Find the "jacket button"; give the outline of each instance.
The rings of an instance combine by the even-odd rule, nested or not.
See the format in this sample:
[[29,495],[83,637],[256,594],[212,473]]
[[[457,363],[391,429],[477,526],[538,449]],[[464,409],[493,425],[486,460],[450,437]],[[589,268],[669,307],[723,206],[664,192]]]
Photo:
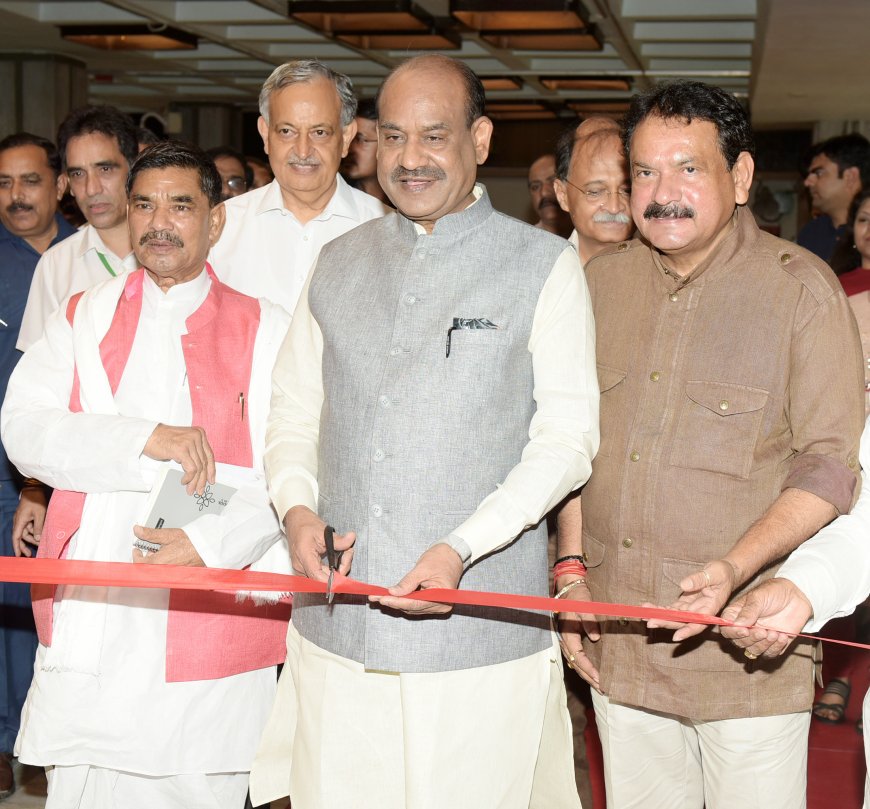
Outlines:
[[640,455],[637,451],[633,451],[630,455],[630,459],[632,462],[636,462],[640,460]]
[[650,379],[653,381],[659,381],[660,377],[660,372],[656,371],[653,371],[650,375]]
[[629,537],[625,537],[627,538],[623,539],[622,544],[626,549],[631,548],[633,545],[633,539]]
[[789,253],[783,253],[780,257],[780,263],[785,264],[789,263],[793,256]]
[[628,243],[624,242],[618,245],[617,249],[619,252],[623,252],[628,249]]
[[375,517],[379,517],[383,515],[383,510],[381,506],[377,504],[371,505],[371,512]]
[[722,400],[719,404],[719,409],[724,412],[728,410],[730,406],[729,402],[726,400]]
[[673,302],[674,302],[678,301],[679,297],[680,296],[676,293],[671,293],[669,296],[669,300]]

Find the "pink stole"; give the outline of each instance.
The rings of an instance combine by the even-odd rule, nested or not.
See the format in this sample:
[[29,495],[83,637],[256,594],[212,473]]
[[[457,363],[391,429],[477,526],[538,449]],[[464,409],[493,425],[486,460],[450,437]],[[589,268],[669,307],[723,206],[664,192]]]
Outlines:
[[[248,399],[253,350],[261,312],[257,301],[221,284],[206,265],[213,282],[204,303],[187,320],[188,333],[181,338],[187,370],[194,424],[203,427],[218,462],[249,467],[253,461],[248,420],[242,418],[238,404],[240,392]],[[166,682],[213,679],[282,663],[286,657],[285,635],[291,607],[284,603],[256,606],[249,598],[239,603],[233,593],[174,590],[170,591],[166,654]],[[128,276],[109,330],[100,345],[100,354],[114,395],[127,363],[141,312],[144,269]],[[70,539],[79,528],[86,494],[56,489],[51,499],[37,556],[63,559]],[[33,585],[32,589],[33,609],[41,644],[51,645],[55,585]],[[78,376],[76,372],[70,398],[70,411],[81,412]],[[66,315],[71,324],[82,292],[70,300]]]

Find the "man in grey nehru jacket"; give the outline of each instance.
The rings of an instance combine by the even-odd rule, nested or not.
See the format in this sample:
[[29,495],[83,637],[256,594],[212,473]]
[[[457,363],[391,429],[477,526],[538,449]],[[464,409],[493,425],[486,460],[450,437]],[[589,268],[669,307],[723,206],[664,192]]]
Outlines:
[[290,542],[293,567],[301,574],[326,582],[324,528],[334,525],[336,550],[344,551],[339,570],[361,580],[390,586],[390,596],[362,598],[337,595],[330,606],[322,595],[296,595],[288,658],[296,724],[289,786],[292,804],[312,808],[398,809],[578,807],[561,671],[547,616],[426,602],[425,589],[443,587],[545,595],[548,589],[546,512],[587,479],[598,442],[598,391],[594,357],[594,328],[585,281],[575,252],[564,240],[496,212],[475,174],[488,155],[492,124],[484,115],[484,92],[478,77],[459,61],[432,55],[409,59],[390,74],[378,95],[378,178],[398,212],[369,222],[325,245],[302,295],[274,374],[266,459],[270,490]]

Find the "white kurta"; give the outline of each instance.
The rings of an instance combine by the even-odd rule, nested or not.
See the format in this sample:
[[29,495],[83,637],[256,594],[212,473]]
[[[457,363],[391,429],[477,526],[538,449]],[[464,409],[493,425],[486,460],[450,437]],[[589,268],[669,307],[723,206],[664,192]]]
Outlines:
[[25,351],[40,338],[48,318],[69,296],[95,285],[115,275],[123,275],[136,269],[138,264],[133,252],[122,258],[116,255],[105,245],[98,230],[91,225],[85,225],[76,233],[47,250],[40,259],[34,272],[16,347],[21,351]]
[[[813,615],[802,631],[807,632],[819,632],[829,620],[851,614],[870,594],[870,418],[867,419],[860,445],[860,460],[862,468],[861,492],[850,514],[841,516],[793,551],[777,573],[777,577],[789,579],[799,587],[813,606]],[[870,721],[870,690],[865,694],[863,706],[865,759],[868,765],[868,775],[865,779],[864,809],[870,809],[870,738],[867,734]]]
[[[16,752],[22,762],[38,765],[90,765],[149,775],[248,771],[275,692],[275,669],[269,668],[215,680],[165,683],[165,659],[168,591],[109,588],[103,631],[97,633],[98,665],[95,674],[43,669],[47,648],[38,648],[34,679],[25,705]],[[3,411],[4,440],[20,467],[52,485],[104,494],[86,503],[80,528],[71,544],[69,558],[94,558],[88,546],[101,545],[109,561],[130,561],[132,553],[132,526],[142,520],[149,490],[160,465],[139,455],[155,424],[190,425],[192,412],[180,336],[186,332],[185,321],[204,301],[211,282],[204,271],[197,279],[162,293],[146,274],[142,312],[129,360],[114,399],[121,416],[68,413],[72,358],[71,330],[61,311],[50,320],[45,334],[20,363]],[[277,539],[278,523],[268,504],[262,475],[233,499],[208,532],[188,532],[203,558],[210,564],[237,568],[254,560]],[[249,395],[249,412],[255,456],[254,469],[262,473],[260,450],[269,400],[270,371],[289,319],[283,311],[264,302]],[[94,326],[97,336],[104,334],[112,317],[110,313]],[[102,597],[102,588],[78,588],[80,595]],[[70,629],[55,623],[53,644]],[[101,291],[125,280],[121,278],[96,288]],[[225,539],[230,533],[236,539],[230,552]]]

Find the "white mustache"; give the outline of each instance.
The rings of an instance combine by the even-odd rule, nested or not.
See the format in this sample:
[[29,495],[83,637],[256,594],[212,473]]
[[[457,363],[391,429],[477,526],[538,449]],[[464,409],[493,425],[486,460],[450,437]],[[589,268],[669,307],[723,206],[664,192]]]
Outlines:
[[607,224],[612,223],[623,224],[627,225],[632,223],[631,219],[627,214],[622,212],[614,213],[603,211],[597,211],[593,217],[593,222],[598,223],[603,223]]

